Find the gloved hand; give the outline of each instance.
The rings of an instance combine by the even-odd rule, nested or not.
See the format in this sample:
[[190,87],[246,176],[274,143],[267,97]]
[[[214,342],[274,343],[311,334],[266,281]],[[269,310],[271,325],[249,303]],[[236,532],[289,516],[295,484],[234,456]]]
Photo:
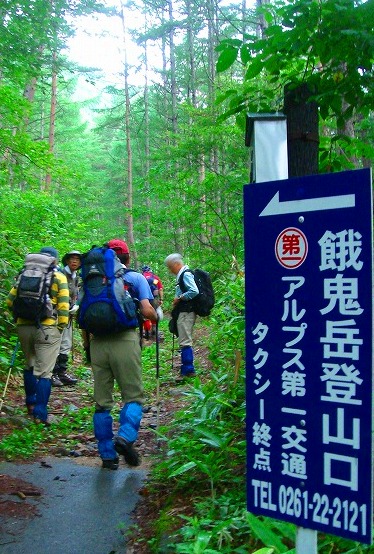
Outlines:
[[75,315],[79,308],[79,305],[76,304],[71,307],[69,311],[69,315]]

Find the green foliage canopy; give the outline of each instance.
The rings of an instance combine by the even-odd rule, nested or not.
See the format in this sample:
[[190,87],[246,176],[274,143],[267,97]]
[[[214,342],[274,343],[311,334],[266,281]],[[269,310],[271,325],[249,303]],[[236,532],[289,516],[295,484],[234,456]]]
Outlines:
[[[257,107],[251,103],[251,97],[256,85],[253,80],[263,72],[267,75],[269,85],[277,84],[296,86],[306,82],[319,105],[323,120],[332,115],[338,118],[339,124],[350,118],[355,110],[367,116],[374,105],[373,65],[374,43],[373,25],[374,17],[374,2],[355,2],[351,0],[299,0],[295,2],[285,2],[264,5],[262,9],[267,25],[262,39],[248,34],[244,40],[228,39],[221,42],[217,49],[220,53],[217,64],[217,72],[226,71],[239,58],[245,69],[243,81],[246,85],[241,92],[232,91],[233,98],[230,113],[237,107],[251,111],[256,111]],[[270,107],[264,90],[263,95],[263,108]]]

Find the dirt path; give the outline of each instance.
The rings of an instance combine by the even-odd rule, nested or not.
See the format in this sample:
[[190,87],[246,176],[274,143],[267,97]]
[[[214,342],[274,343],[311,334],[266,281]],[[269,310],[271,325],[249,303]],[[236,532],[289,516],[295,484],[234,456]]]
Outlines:
[[[145,479],[154,460],[160,455],[161,446],[154,431],[159,426],[163,426],[171,421],[176,410],[181,409],[185,400],[183,393],[185,385],[176,382],[179,364],[179,353],[175,352],[174,362],[170,365],[170,372],[160,380],[159,406],[157,406],[155,392],[150,394],[145,409],[137,443],[137,447],[142,459],[139,471],[143,473]],[[64,437],[49,437],[47,429],[44,438],[35,455],[27,463],[34,462],[39,467],[54,466],[60,463],[72,463],[83,468],[89,468],[100,473],[101,464],[91,426],[87,425],[88,431],[81,430]],[[5,475],[0,472],[0,518],[13,528],[20,528],[38,515],[38,502],[44,503],[48,501],[50,491],[41,488],[26,479],[20,477],[24,472]],[[73,414],[83,408],[87,408],[90,420],[93,406],[92,391],[92,372],[88,369],[80,373],[79,383],[75,386],[53,387],[50,401],[50,416],[53,423],[57,424],[65,419],[67,414]],[[22,378],[20,374],[11,376],[0,422],[0,441],[18,428],[31,425],[24,408]],[[139,494],[135,509],[131,515],[131,521],[136,524],[143,536],[150,532],[149,522],[156,517],[154,499],[150,498],[148,488],[139,485]],[[131,539],[125,554],[145,554],[149,552],[147,544],[131,544]],[[203,347],[196,346],[196,354],[203,369],[207,367],[207,354]],[[129,469],[121,459],[119,471]],[[82,360],[76,357],[76,367],[82,367]],[[18,459],[15,463],[20,467],[26,460]],[[5,460],[0,451],[0,462]],[[171,367],[175,368],[172,374]]]
[[[55,554],[79,554],[83,553],[98,554],[114,553],[123,554],[127,552],[125,538],[132,523],[132,512],[140,497],[139,493],[147,473],[139,468],[133,469],[122,466],[116,471],[105,470],[80,464],[73,458],[46,457],[41,460],[26,464],[12,463],[1,463],[0,468],[7,494],[3,494],[2,502],[6,502],[8,509],[13,507],[13,513],[0,517],[1,534],[0,541],[2,554],[15,554],[31,552],[35,554],[44,554],[48,552]],[[23,510],[21,518],[20,506]]]

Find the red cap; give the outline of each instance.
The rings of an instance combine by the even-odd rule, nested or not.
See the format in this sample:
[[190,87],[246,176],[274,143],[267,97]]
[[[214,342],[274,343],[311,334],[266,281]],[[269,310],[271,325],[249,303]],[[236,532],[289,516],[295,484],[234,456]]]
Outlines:
[[123,241],[119,239],[113,239],[108,242],[108,244],[109,248],[114,250],[117,254],[129,254],[129,249],[126,243]]

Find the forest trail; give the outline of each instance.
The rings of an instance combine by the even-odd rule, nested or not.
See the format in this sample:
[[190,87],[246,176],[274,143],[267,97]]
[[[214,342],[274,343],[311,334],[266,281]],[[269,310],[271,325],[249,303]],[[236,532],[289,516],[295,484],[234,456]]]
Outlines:
[[[159,454],[160,445],[154,430],[170,421],[174,412],[183,406],[185,386],[177,383],[179,352],[175,351],[173,364],[170,363],[170,376],[161,381],[159,407],[154,393],[148,398],[137,442],[137,449],[141,456],[141,465],[137,468],[129,468],[121,458],[118,471],[103,470],[97,452],[96,442],[91,429],[69,434],[66,440],[53,436],[49,436],[47,428],[39,452],[28,461],[22,460],[10,463],[0,457],[0,546],[4,554],[11,554],[32,551],[36,554],[45,554],[48,550],[52,554],[91,552],[89,554],[129,554],[145,552],[146,545],[126,547],[125,537],[132,524],[142,527],[142,518],[149,517],[146,498],[149,493],[144,485],[154,456]],[[73,413],[82,408],[92,408],[92,373],[88,369],[76,386],[53,387],[50,401],[50,418],[56,425],[64,419],[66,412]],[[22,378],[20,374],[12,375],[4,408],[5,416],[0,417],[0,439],[4,438],[16,428],[31,424],[26,415],[18,415],[23,409]],[[202,367],[207,365],[205,349],[197,347],[196,352]],[[81,365],[82,361],[77,354],[76,364]],[[144,495],[145,502],[139,502]]]
[[0,546],[3,554],[15,554],[31,552],[35,554],[44,554],[48,551],[52,554],[80,554],[84,553],[97,554],[123,554],[127,553],[124,538],[132,522],[131,514],[140,497],[139,492],[147,473],[141,469],[132,470],[123,466],[116,471],[105,470],[92,466],[80,463],[73,459],[46,457],[30,464],[0,463],[1,482],[1,503],[7,504],[8,514],[0,516],[1,530]]

